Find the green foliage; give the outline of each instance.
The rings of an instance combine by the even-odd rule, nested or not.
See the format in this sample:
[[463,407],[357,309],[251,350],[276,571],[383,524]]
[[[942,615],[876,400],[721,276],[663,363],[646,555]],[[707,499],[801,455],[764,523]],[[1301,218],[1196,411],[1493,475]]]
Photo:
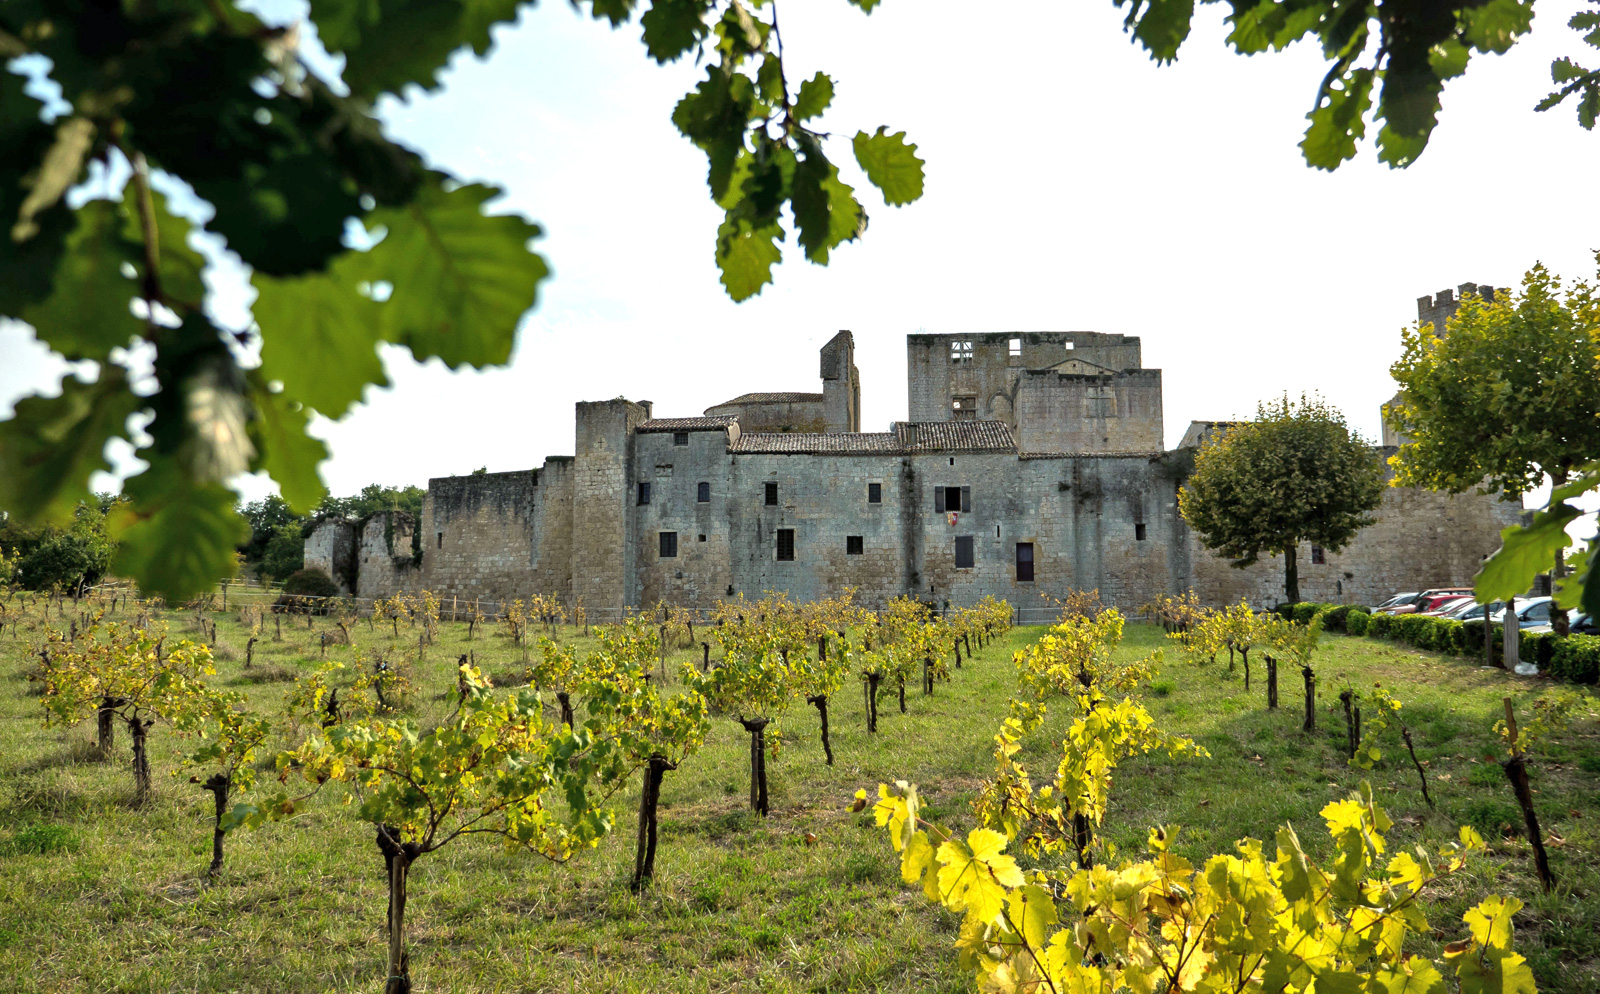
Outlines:
[[1573,634],[1563,639],[1551,640],[1548,664],[1540,664],[1553,678],[1567,682],[1579,684],[1600,684],[1600,636],[1594,636]]
[[262,575],[278,581],[284,581],[304,568],[304,554],[305,542],[300,527],[296,524],[278,530],[264,548],[260,561]]
[[270,542],[280,531],[291,525],[299,526],[300,518],[282,497],[272,494],[261,500],[250,502],[241,506],[240,513],[249,524],[251,531],[249,542],[240,550],[249,560],[259,560]]
[[[1464,73],[1473,54],[1503,53],[1529,32],[1533,15],[1533,0],[1460,0],[1435,8],[1414,1],[1399,8],[1372,0],[1351,6],[1328,0],[1228,0],[1229,45],[1242,55],[1282,50],[1305,38],[1317,43],[1329,65],[1316,94],[1301,148],[1308,164],[1331,171],[1353,156],[1370,119],[1380,127],[1376,140],[1380,160],[1394,167],[1406,167],[1423,152],[1435,126],[1445,82]],[[1194,0],[1112,0],[1118,8],[1128,7],[1124,28],[1159,62],[1171,62],[1189,35],[1197,4]],[[1569,84],[1546,99],[1540,110],[1575,92],[1586,93],[1578,114],[1586,127],[1593,124],[1596,82],[1580,78],[1582,70],[1559,59],[1553,70],[1557,84]],[[1595,28],[1595,14],[1579,14],[1570,24],[1576,29]]]
[[[1580,126],[1592,131],[1600,114],[1600,68],[1588,71],[1570,58],[1560,58],[1551,63],[1552,80],[1558,88],[1537,104],[1537,110],[1545,111],[1559,104],[1569,97],[1576,96],[1576,111]],[[1575,31],[1584,32],[1583,41],[1596,48],[1600,48],[1600,9],[1591,9],[1574,14],[1567,25]]]
[[1367,635],[1374,638],[1390,638],[1392,627],[1395,621],[1395,615],[1381,614],[1371,614],[1368,622]]
[[110,571],[116,548],[107,531],[104,512],[97,503],[82,503],[77,509],[70,527],[64,530],[48,528],[31,541],[28,549],[16,557],[14,565],[15,579],[25,587],[38,590],[60,589],[67,590],[95,584]]
[[333,597],[339,594],[339,587],[327,573],[319,569],[301,569],[291,575],[283,582],[283,593],[291,595],[319,597]]
[[1373,616],[1358,609],[1353,609],[1345,616],[1345,630],[1348,635],[1355,636],[1363,636],[1367,633],[1370,622]]
[[1344,548],[1371,519],[1368,514],[1379,505],[1383,491],[1382,469],[1367,443],[1350,428],[1339,411],[1319,399],[1302,397],[1297,405],[1287,398],[1259,405],[1255,419],[1232,428],[1197,453],[1195,469],[1178,494],[1181,513],[1206,546],[1241,568],[1254,564],[1263,555],[1285,555],[1287,601],[1300,601],[1294,551],[1303,540],[1333,551]]
[[[244,530],[225,485],[241,473],[263,471],[276,481],[291,512],[306,513],[326,494],[317,470],[328,450],[305,431],[314,413],[337,419],[371,386],[387,383],[377,348],[389,342],[455,367],[503,364],[549,270],[530,246],[540,227],[491,206],[503,191],[427,168],[417,153],[390,140],[371,109],[380,98],[439,86],[439,73],[461,50],[487,55],[494,27],[517,20],[519,0],[313,0],[308,11],[320,42],[339,59],[336,80],[311,71],[296,49],[298,35],[232,3],[112,4],[89,23],[76,3],[35,0],[0,11],[0,57],[32,59],[67,106],[49,116],[18,73],[0,73],[0,231],[0,315],[30,323],[41,341],[68,358],[98,361],[96,381],[64,380],[59,397],[24,397],[0,428],[0,504],[30,524],[65,525],[111,440],[147,441],[128,427],[132,416],[145,415],[149,440],[137,452],[150,468],[126,483],[132,505],[113,526],[119,565],[146,591],[178,602],[232,574]],[[694,0],[592,0],[592,13],[617,25],[639,16],[646,53],[660,63],[710,53],[706,80],[680,103],[672,119],[709,156],[711,196],[725,212],[715,243],[723,281],[736,300],[760,292],[787,236],[784,208],[807,259],[818,264],[866,229],[866,213],[823,150],[833,132],[813,129],[832,104],[836,83],[823,72],[789,88],[775,7]],[[203,228],[170,212],[156,187],[182,183],[212,210],[205,227],[248,267],[256,295],[248,328],[219,328],[206,311],[205,260],[189,243]],[[894,206],[920,197],[923,165],[902,134],[880,129],[853,141],[858,163]],[[112,350],[134,346],[133,355],[154,355],[155,390],[131,390],[128,364]],[[122,186],[85,201],[66,199],[97,163]],[[252,519],[250,553],[261,554],[269,530]],[[260,367],[246,370],[239,359],[259,347]]]

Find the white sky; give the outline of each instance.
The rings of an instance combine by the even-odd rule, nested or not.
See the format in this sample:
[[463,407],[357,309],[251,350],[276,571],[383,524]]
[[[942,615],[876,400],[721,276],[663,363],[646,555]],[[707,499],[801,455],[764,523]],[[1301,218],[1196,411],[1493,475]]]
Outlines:
[[[1208,5],[1176,64],[1160,68],[1126,38],[1110,0],[1070,4],[1030,0],[984,6],[935,0],[887,0],[869,18],[840,0],[779,6],[792,80],[822,69],[836,79],[837,101],[821,123],[841,133],[829,150],[869,209],[871,230],[824,269],[807,264],[791,244],[772,288],[741,306],[723,296],[712,258],[716,209],[704,189],[705,157],[671,127],[671,108],[701,74],[691,64],[659,68],[645,56],[634,25],[615,32],[552,1],[500,32],[488,61],[458,57],[441,92],[380,107],[394,134],[461,176],[505,185],[503,209],[523,212],[546,227],[540,246],[553,270],[507,368],[478,372],[418,364],[396,349],[385,356],[392,383],[341,421],[317,426],[333,451],[324,479],[341,496],[370,483],[425,485],[430,476],[528,468],[573,449],[573,403],[616,396],[653,400],[658,416],[684,416],[749,390],[818,390],[817,349],[840,328],[855,333],[866,430],[906,416],[905,334],[1085,329],[1141,336],[1146,366],[1164,370],[1167,444],[1175,443],[1190,420],[1249,416],[1259,398],[1319,390],[1374,439],[1402,327],[1415,318],[1415,298],[1466,282],[1509,285],[1538,259],[1565,277],[1594,276],[1592,250],[1600,245],[1600,201],[1593,196],[1600,134],[1581,131],[1570,106],[1536,115],[1554,55],[1593,56],[1564,25],[1577,3],[1542,0],[1534,33],[1505,57],[1481,57],[1447,89],[1441,123],[1420,162],[1398,173],[1378,164],[1371,143],[1334,175],[1307,169],[1296,146],[1325,63],[1311,46],[1244,59],[1224,49],[1221,12]],[[925,198],[908,208],[886,208],[855,170],[847,135],[882,124],[907,131],[928,163]],[[0,416],[18,396],[52,387],[62,368],[22,325],[0,326]],[[245,293],[223,274],[215,310],[242,318]],[[240,490],[252,499],[270,490],[264,479],[244,479]]]

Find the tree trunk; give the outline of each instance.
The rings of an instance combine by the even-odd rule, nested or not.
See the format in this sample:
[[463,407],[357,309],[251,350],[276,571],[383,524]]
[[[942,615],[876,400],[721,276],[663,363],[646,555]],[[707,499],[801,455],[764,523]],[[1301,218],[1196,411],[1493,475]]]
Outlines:
[[1523,814],[1530,842],[1534,852],[1536,870],[1544,890],[1548,893],[1554,888],[1555,882],[1549,863],[1536,813],[1533,805],[1524,757],[1518,754],[1502,764]]
[[641,794],[635,872],[629,889],[638,894],[652,878],[657,839],[657,808],[661,783],[667,770],[676,769],[676,765],[667,761],[665,757],[658,754],[650,757]]
[[806,698],[807,702],[818,709],[821,726],[821,740],[825,751],[826,765],[833,766],[833,756],[829,737],[828,706],[828,695],[811,695]]
[[131,733],[133,755],[132,766],[135,785],[135,804],[142,805],[148,801],[152,789],[151,774],[147,752],[147,733],[154,721],[144,720],[135,715],[127,721]]
[[1410,729],[1402,725],[1402,737],[1414,766],[1418,773],[1424,798],[1430,809],[1435,807],[1430,795],[1425,771],[1415,755]]
[[703,656],[701,669],[702,673],[708,672],[709,668],[709,642],[702,642]]
[[963,639],[966,648],[968,661],[970,661],[972,654],[971,638],[970,634],[963,634]]
[[1353,708],[1353,695],[1351,691],[1345,690],[1340,693],[1339,698],[1342,704],[1346,720],[1347,742],[1347,751],[1348,757],[1353,759],[1356,751],[1358,733]]
[[1313,669],[1308,665],[1303,665],[1302,670],[1304,681],[1305,705],[1303,727],[1303,731],[1309,733],[1315,731],[1315,677]]
[[201,786],[214,794],[214,823],[212,860],[207,872],[207,877],[214,877],[221,871],[224,859],[224,833],[221,822],[226,813],[230,787],[230,779],[226,774],[218,773],[207,779]]
[[932,673],[932,660],[925,658],[923,662],[922,687],[924,696],[931,695],[933,680]]
[[1300,602],[1298,569],[1295,544],[1291,543],[1284,548],[1285,566],[1285,590],[1288,603],[1295,604]]
[[1074,843],[1077,850],[1080,867],[1088,868],[1093,863],[1090,849],[1093,839],[1093,834],[1087,815],[1074,813],[1073,818],[1073,825]]
[[1274,657],[1270,655],[1264,655],[1267,671],[1267,696],[1269,709],[1276,709],[1278,705],[1278,692],[1277,663]]
[[877,731],[877,712],[878,690],[882,675],[874,674],[869,674],[867,678],[866,691],[867,719],[868,731],[874,735]]
[[557,693],[557,699],[559,703],[561,720],[570,730],[573,726],[574,713],[568,692],[562,691]]
[[1248,658],[1248,648],[1240,650],[1243,665],[1244,677],[1244,689],[1248,692],[1250,688],[1250,668]]
[[747,719],[739,718],[741,724],[751,735],[751,749],[750,753],[751,775],[750,804],[753,810],[758,811],[764,818],[768,813],[768,790],[765,765],[764,729],[769,722],[766,718]]
[[818,641],[819,662],[827,662],[827,635],[819,635]]
[[1501,667],[1513,671],[1520,662],[1520,622],[1515,611],[1515,596],[1507,598],[1503,624],[1503,656]]
[[1494,663],[1493,652],[1492,623],[1490,619],[1488,603],[1484,605],[1483,623],[1485,628],[1484,637],[1485,666],[1493,667]]
[[411,987],[408,958],[405,942],[404,919],[409,868],[421,852],[418,843],[399,843],[399,830],[391,826],[380,826],[377,836],[377,844],[385,859],[389,888],[387,927],[389,941],[388,950],[388,968],[384,994],[409,994]]
[[905,699],[905,681],[903,675],[898,682],[898,694],[900,710],[902,714],[907,714],[907,709]]

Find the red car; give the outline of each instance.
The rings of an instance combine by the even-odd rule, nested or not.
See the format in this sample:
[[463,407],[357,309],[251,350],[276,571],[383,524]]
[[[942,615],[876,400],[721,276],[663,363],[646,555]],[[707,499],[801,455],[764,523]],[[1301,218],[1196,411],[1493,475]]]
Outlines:
[[1450,599],[1473,595],[1473,590],[1469,587],[1457,587],[1455,588],[1436,588],[1424,591],[1413,601],[1409,604],[1384,609],[1384,613],[1399,615],[1430,612]]

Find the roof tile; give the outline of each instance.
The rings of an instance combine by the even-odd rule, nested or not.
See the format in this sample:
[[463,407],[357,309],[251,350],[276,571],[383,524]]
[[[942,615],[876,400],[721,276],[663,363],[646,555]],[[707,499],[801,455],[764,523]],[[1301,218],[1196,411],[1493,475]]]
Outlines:
[[722,431],[739,420],[733,416],[708,416],[701,417],[650,419],[640,423],[635,430],[640,433],[653,433],[699,431]]

